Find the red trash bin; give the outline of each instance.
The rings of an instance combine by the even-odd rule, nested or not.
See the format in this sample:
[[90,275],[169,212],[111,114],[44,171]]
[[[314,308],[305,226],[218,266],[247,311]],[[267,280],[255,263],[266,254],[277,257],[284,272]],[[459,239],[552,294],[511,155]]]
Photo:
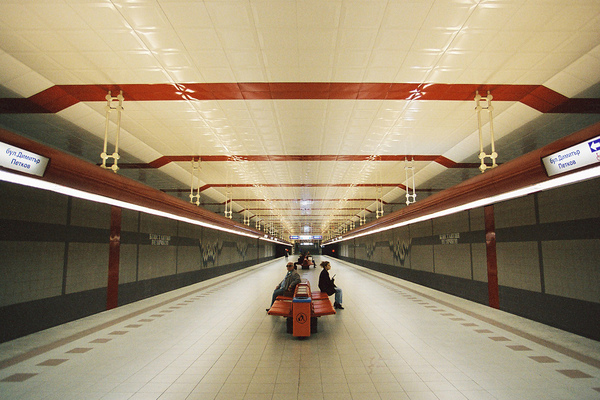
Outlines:
[[311,332],[311,298],[302,298],[294,297],[292,304],[293,332],[293,336],[298,337],[306,337],[310,336]]

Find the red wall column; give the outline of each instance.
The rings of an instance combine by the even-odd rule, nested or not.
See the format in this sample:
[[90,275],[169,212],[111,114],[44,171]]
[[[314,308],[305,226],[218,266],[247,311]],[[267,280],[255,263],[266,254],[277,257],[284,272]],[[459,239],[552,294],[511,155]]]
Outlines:
[[108,279],[107,290],[107,310],[108,310],[118,307],[118,294],[119,274],[120,252],[121,217],[122,211],[120,207],[112,206],[111,209],[111,222],[110,231],[109,254]]
[[494,308],[499,309],[499,295],[498,276],[497,265],[496,242],[495,226],[494,209],[494,205],[484,206],[486,241],[487,275],[488,275],[488,286],[489,306]]

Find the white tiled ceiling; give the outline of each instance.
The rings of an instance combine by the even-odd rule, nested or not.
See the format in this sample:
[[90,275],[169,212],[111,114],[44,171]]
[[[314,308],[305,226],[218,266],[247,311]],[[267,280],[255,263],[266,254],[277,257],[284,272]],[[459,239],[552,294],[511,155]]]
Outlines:
[[[225,83],[308,83],[315,82],[360,83],[398,83],[503,85],[540,85],[570,98],[597,86],[600,79],[600,0],[480,0],[348,1],[212,0],[1,0],[0,5],[0,84],[6,97],[30,97],[56,85],[91,85]],[[376,156],[441,156],[452,162],[475,162],[473,155],[478,152],[477,125],[473,92],[469,101],[432,100],[336,99],[303,98],[300,92],[297,98],[233,100],[125,100],[121,149],[133,159],[146,164],[163,157],[190,156],[281,156],[285,161],[203,161],[199,184],[211,187],[201,193],[217,212],[230,192],[236,210],[249,209],[255,220],[276,221],[278,235],[299,234],[308,223],[316,234],[335,232],[341,222],[357,221],[359,215],[373,215],[375,198],[383,198],[388,209],[398,209],[404,202],[404,161],[377,161]],[[524,128],[545,115],[521,102],[494,101],[496,137],[517,144]],[[87,100],[59,112],[58,116],[97,140],[104,135],[104,102]],[[444,187],[428,187],[429,180],[449,171],[437,161],[415,161],[418,199]],[[171,178],[168,190],[189,190],[191,163],[173,160],[159,170]],[[58,141],[23,125],[23,119],[0,113],[0,124],[55,145]],[[355,161],[301,160],[295,156],[355,156]],[[477,172],[458,168],[456,176],[470,177]],[[66,131],[64,143],[74,133]],[[367,162],[356,156],[372,157]]]

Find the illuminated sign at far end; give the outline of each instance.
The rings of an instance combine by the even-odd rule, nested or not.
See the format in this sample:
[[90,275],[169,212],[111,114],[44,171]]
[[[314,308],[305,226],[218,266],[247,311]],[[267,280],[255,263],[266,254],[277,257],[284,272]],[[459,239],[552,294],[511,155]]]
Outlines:
[[289,238],[291,240],[322,240],[322,236],[320,235],[290,235]]

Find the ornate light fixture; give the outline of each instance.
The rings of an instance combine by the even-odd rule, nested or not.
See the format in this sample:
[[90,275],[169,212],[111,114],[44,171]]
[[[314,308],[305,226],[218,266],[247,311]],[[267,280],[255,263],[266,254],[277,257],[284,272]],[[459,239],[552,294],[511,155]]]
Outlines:
[[[476,90],[475,103],[476,101],[476,110],[478,121],[478,126],[480,150],[479,157],[481,164],[479,168],[482,173],[489,168],[494,168],[497,166],[496,159],[498,155],[495,150],[493,123],[493,107],[491,104],[493,97],[488,90],[486,97],[482,97]],[[487,110],[489,118],[490,130],[491,154],[486,154],[483,149],[483,140],[481,116],[481,110]],[[487,158],[491,159],[492,163],[491,165],[487,165],[484,160]],[[482,100],[485,100],[485,105],[481,105]]]
[[377,187],[376,212],[376,218],[378,219],[383,216],[384,213],[382,195],[382,190],[381,185]]
[[226,218],[232,219],[232,204],[231,193],[232,192],[228,191],[226,193],[225,205],[225,209],[224,214]]
[[[105,98],[107,101],[105,108],[105,130],[103,152],[101,153],[102,163],[101,167],[105,169],[111,169],[115,173],[119,170],[118,161],[120,157],[118,152],[119,150],[119,140],[120,132],[121,116],[123,109],[123,102],[124,98],[121,90],[118,96],[114,97],[111,96],[111,91],[109,91]],[[117,110],[117,116],[114,152],[109,156],[107,152],[108,142],[108,136],[110,120],[110,114],[112,110]],[[105,162],[109,159],[115,160],[111,166],[107,166]],[[113,102],[117,102],[116,105],[113,106]]]
[[359,216],[359,226],[361,226],[365,224],[366,224],[366,214],[363,213],[363,214]]
[[[195,204],[198,206],[200,205],[200,183],[201,159],[196,160],[192,158],[191,162],[192,168],[191,181],[190,196],[189,194],[190,199],[190,203]],[[194,179],[197,173],[198,177],[198,186],[194,194]]]
[[[406,204],[407,206],[415,202],[416,202],[416,194],[414,172],[414,158],[409,162],[405,158],[405,166],[406,188]],[[411,188],[409,184],[409,178],[412,179],[412,194],[411,192]]]

